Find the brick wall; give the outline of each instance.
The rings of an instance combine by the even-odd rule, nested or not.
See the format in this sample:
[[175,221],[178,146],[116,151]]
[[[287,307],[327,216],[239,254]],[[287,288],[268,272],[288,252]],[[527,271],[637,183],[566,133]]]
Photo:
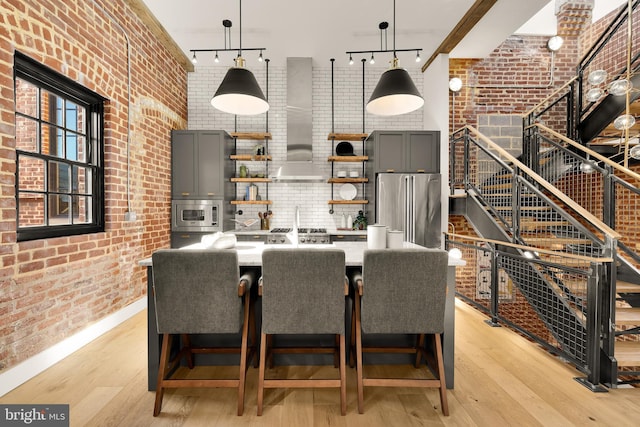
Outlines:
[[[136,263],[157,248],[169,246],[170,190],[170,129],[186,127],[187,105],[187,78],[185,69],[156,38],[123,0],[46,0],[0,0],[0,186],[0,353],[0,372],[21,362],[144,296],[146,289],[146,271]],[[16,243],[15,164],[15,127],[13,77],[13,54],[16,49],[107,98],[105,109],[105,187],[106,229],[103,233]],[[131,139],[127,150],[127,125],[128,91],[126,39],[121,29],[104,14],[102,7],[126,30],[131,49]],[[124,222],[124,214],[127,209],[127,164],[130,165],[130,201],[138,219],[134,222]]]

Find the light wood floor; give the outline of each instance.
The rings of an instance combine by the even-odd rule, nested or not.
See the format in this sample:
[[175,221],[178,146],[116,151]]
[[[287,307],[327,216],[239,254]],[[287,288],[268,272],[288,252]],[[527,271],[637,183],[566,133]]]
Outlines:
[[[249,368],[244,416],[236,417],[235,390],[227,389],[169,392],[165,396],[162,415],[152,418],[154,393],[146,391],[146,313],[141,313],[0,399],[0,403],[70,403],[71,426],[257,426],[347,426],[352,427],[431,426],[637,426],[640,422],[640,388],[618,388],[605,393],[592,393],[573,379],[579,372],[506,328],[492,328],[483,322],[484,316],[462,302],[456,301],[456,348],[455,389],[448,392],[450,417],[441,415],[437,390],[365,388],[365,415],[357,414],[354,370],[348,369],[348,411],[345,417],[340,416],[338,390],[266,390],[264,416],[256,417],[257,369]],[[333,369],[306,367],[289,367],[291,374],[309,371],[320,375],[333,373]],[[414,368],[400,368],[406,373],[413,374]]]

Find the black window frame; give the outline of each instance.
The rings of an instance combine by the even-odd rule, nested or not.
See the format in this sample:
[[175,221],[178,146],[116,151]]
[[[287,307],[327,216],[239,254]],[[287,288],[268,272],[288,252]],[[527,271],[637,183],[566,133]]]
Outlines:
[[[58,237],[105,232],[104,157],[104,104],[107,99],[67,77],[21,53],[16,51],[14,55],[14,90],[18,78],[34,85],[41,90],[46,90],[52,94],[73,102],[86,109],[86,136],[87,140],[95,137],[95,152],[87,152],[85,162],[72,162],[62,159],[63,163],[71,165],[84,165],[95,169],[95,176],[92,177],[91,188],[92,199],[91,208],[93,214],[91,222],[75,224],[32,226],[20,227],[19,217],[20,209],[19,191],[20,179],[19,159],[21,155],[40,158],[46,162],[62,160],[44,154],[16,149],[15,195],[16,205],[16,223],[17,241],[25,241]],[[14,91],[14,102],[16,119],[20,116],[31,118],[17,111],[16,95]],[[47,199],[50,190],[46,187],[43,194]],[[46,222],[49,223],[49,212],[45,209]],[[94,146],[91,142],[87,141],[87,148]],[[38,143],[42,133],[38,130]],[[41,123],[40,116],[37,123]]]

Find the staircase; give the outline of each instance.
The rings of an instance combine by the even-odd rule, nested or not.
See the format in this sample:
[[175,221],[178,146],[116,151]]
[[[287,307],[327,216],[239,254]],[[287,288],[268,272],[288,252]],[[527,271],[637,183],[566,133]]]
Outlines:
[[[464,213],[479,234],[485,238],[506,241],[531,247],[531,252],[547,250],[567,255],[541,253],[537,257],[540,263],[531,265],[519,264],[513,269],[506,267],[510,277],[554,335],[562,350],[579,359],[580,355],[573,352],[571,345],[579,349],[586,344],[587,331],[587,291],[586,276],[576,280],[570,269],[589,269],[594,258],[614,254],[614,260],[600,278],[603,300],[601,329],[595,337],[605,336],[600,353],[601,366],[598,381],[614,387],[623,382],[635,382],[640,376],[640,277],[638,270],[640,259],[630,248],[634,243],[621,236],[618,240],[620,248],[608,247],[606,236],[594,230],[601,221],[588,211],[576,209],[577,204],[571,197],[568,181],[575,181],[586,174],[580,171],[580,164],[589,156],[576,153],[579,147],[554,146],[544,138],[544,149],[538,151],[536,167],[547,180],[548,188],[538,183],[530,184],[531,178],[521,179],[501,167],[495,170],[488,166],[487,154],[478,150],[474,161],[477,165],[467,170],[475,170],[475,176],[464,178],[468,196],[464,199],[453,199],[451,213]],[[516,171],[527,170],[527,166],[514,159],[502,159],[502,164],[510,164]],[[640,190],[636,189],[633,198],[624,197],[630,205],[640,204]],[[536,145],[542,145],[540,133],[535,132]],[[573,331],[563,331],[561,325],[572,325]],[[596,174],[607,170],[596,165]],[[602,194],[607,192],[599,188],[594,194]],[[613,189],[610,194],[623,193],[618,189]],[[600,160],[595,152],[591,160]],[[553,185],[562,184],[562,191]],[[603,182],[611,178],[594,179]],[[544,306],[539,305],[538,301],[544,301]],[[597,203],[602,207],[607,203]]]

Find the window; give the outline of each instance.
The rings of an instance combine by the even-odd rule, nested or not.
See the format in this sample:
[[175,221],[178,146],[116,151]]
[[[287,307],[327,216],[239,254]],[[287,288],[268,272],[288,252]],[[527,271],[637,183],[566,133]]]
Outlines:
[[104,230],[103,111],[104,98],[67,78],[21,54],[16,52],[15,64],[16,154],[17,159],[16,178],[17,230],[18,241],[99,232]]

